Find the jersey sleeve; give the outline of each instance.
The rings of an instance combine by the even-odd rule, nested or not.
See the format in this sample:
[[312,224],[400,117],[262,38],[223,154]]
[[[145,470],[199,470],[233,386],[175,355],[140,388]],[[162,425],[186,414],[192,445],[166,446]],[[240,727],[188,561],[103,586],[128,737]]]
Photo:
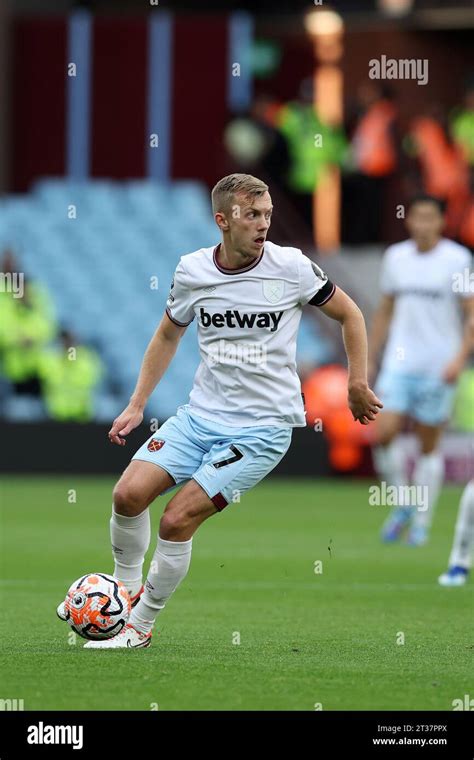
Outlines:
[[170,288],[170,292],[166,304],[166,312],[168,316],[173,322],[179,326],[187,326],[194,320],[194,311],[189,276],[186,271],[183,263],[181,259],[176,268]]
[[328,302],[334,294],[336,287],[329,279],[321,268],[307,256],[300,252],[298,259],[300,294],[300,299],[299,303],[302,305],[309,304],[317,306],[321,306]]

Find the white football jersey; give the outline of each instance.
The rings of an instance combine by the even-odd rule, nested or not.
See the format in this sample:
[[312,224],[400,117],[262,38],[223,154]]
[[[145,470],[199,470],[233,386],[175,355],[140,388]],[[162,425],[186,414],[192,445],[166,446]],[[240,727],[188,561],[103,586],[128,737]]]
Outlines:
[[309,302],[315,305],[324,305],[331,297],[336,289],[321,269],[297,248],[283,247],[266,241],[259,258],[244,268],[228,269],[221,266],[217,259],[219,245],[198,250],[181,257],[175,272],[166,309],[169,318],[178,325],[186,325],[197,318],[199,347],[201,359],[189,399],[189,409],[197,415],[224,425],[240,427],[267,425],[286,427],[302,427],[306,425],[304,405],[295,361],[297,333],[303,306]]
[[473,296],[466,284],[469,280],[469,271],[471,263],[471,254],[467,249],[450,240],[442,238],[434,248],[427,252],[418,252],[415,241],[407,240],[389,247],[385,253],[382,264],[381,289],[383,293],[395,296],[394,310],[381,369],[399,373],[441,376],[444,368],[455,356],[460,349],[462,340],[462,321],[459,298]]

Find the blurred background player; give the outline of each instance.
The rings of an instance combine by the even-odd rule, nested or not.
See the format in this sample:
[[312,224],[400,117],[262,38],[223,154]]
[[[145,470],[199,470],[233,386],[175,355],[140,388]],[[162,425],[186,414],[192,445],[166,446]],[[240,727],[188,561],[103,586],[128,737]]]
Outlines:
[[447,572],[441,575],[438,580],[440,585],[451,587],[464,585],[466,583],[471,565],[472,557],[472,549],[474,541],[474,479],[469,482],[464,491],[461,498],[456,525],[453,544],[449,560]]
[[[379,355],[386,340],[376,389],[385,407],[377,422],[377,445],[374,451],[374,463],[380,478],[388,484],[399,488],[408,483],[404,457],[396,441],[407,417],[414,421],[419,452],[411,484],[426,488],[427,504],[396,506],[383,526],[382,539],[389,542],[398,539],[404,529],[409,528],[408,541],[413,546],[423,545],[427,540],[435,506],[443,480],[444,464],[439,448],[440,437],[451,412],[456,382],[465,365],[472,347],[472,331],[468,325],[474,313],[474,297],[467,287],[455,286],[469,271],[471,257],[468,250],[454,242],[442,237],[444,221],[443,204],[434,197],[422,195],[415,198],[410,205],[406,221],[410,239],[389,247],[383,258],[381,281],[382,298],[373,320],[369,343],[369,376],[374,376]],[[469,318],[463,331],[459,311],[459,300]]]

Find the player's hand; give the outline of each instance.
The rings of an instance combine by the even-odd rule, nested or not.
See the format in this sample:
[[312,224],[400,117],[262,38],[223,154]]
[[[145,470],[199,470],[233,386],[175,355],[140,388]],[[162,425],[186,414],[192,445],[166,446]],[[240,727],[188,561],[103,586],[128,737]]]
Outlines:
[[139,425],[140,425],[143,419],[143,411],[136,407],[129,405],[114,421],[108,435],[110,442],[123,446],[126,444],[126,436]]
[[374,420],[380,409],[384,406],[367,384],[359,384],[350,384],[348,390],[348,404],[355,421],[359,421],[362,425],[367,425],[370,421]]
[[451,384],[456,383],[464,367],[464,362],[458,359],[454,359],[445,367],[442,376],[445,383]]

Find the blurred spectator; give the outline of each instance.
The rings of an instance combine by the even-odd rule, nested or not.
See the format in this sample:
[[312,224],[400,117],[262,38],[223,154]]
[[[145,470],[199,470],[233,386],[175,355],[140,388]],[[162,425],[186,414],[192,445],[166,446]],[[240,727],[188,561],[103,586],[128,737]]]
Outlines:
[[319,119],[314,107],[313,79],[309,78],[302,81],[297,99],[284,104],[277,115],[277,125],[287,140],[290,159],[290,165],[288,177],[288,186],[301,214],[312,228],[313,222],[313,193],[328,165],[342,165],[347,147],[343,130],[324,124]]
[[1,260],[2,287],[0,290],[0,369],[3,365],[3,359],[6,345],[8,344],[8,330],[11,323],[12,315],[15,305],[15,297],[21,296],[20,292],[14,294],[11,287],[12,279],[17,270],[14,254],[10,249],[6,249]]
[[[2,373],[12,384],[16,393],[39,396],[41,391],[39,379],[39,360],[44,347],[53,337],[56,331],[56,324],[51,300],[45,289],[37,283],[23,278],[22,294],[15,294],[4,289],[0,295],[0,345]],[[7,268],[15,266],[12,254],[8,251],[4,263]]]
[[451,132],[455,141],[461,148],[466,159],[471,166],[474,166],[474,83],[468,89],[465,94],[463,107],[456,112],[451,122]]
[[411,123],[407,141],[408,148],[418,160],[421,176],[422,191],[442,199],[446,202],[446,234],[471,247],[474,245],[472,225],[472,193],[470,185],[470,173],[465,148],[452,139],[445,116],[438,106],[432,106],[428,113],[416,117]]
[[451,133],[455,142],[459,146],[463,156],[469,167],[469,197],[464,203],[460,202],[456,210],[457,216],[456,222],[457,226],[456,237],[464,244],[474,250],[474,84],[470,85],[465,94],[463,107],[455,113],[451,123]]
[[44,351],[41,357],[40,371],[42,390],[45,404],[49,415],[54,419],[62,422],[67,421],[87,422],[93,418],[94,411],[93,404],[93,392],[103,373],[102,362],[96,351],[84,345],[78,345],[73,333],[63,329],[59,335],[61,343],[59,347],[54,347]]
[[349,168],[343,179],[343,240],[351,244],[372,243],[382,240],[383,201],[386,194],[388,180],[398,167],[399,158],[398,141],[396,133],[397,110],[391,92],[376,82],[372,81],[362,83],[358,89],[355,107],[347,122],[347,128],[351,138],[351,148]]
[[260,94],[255,99],[251,111],[251,116],[255,123],[260,129],[265,141],[265,150],[261,158],[261,164],[267,176],[283,190],[287,184],[290,161],[290,157],[287,142],[278,129],[278,120],[281,109],[281,104],[277,102],[268,94]]
[[470,432],[474,432],[474,367],[464,369],[460,376],[456,392],[453,417],[453,425],[456,429]]
[[412,122],[409,129],[409,148],[416,157],[419,163],[424,192],[447,201],[456,193],[464,192],[467,185],[467,165],[462,151],[457,144],[452,141],[448,132],[442,115],[437,107],[433,107],[430,112],[416,117]]
[[248,114],[234,119],[227,125],[224,136],[224,142],[227,150],[234,160],[238,161],[243,170],[263,174],[269,181],[282,189],[286,186],[289,161],[289,156],[286,141],[275,126],[275,122],[281,105],[273,99],[271,95],[263,93],[256,96]]

